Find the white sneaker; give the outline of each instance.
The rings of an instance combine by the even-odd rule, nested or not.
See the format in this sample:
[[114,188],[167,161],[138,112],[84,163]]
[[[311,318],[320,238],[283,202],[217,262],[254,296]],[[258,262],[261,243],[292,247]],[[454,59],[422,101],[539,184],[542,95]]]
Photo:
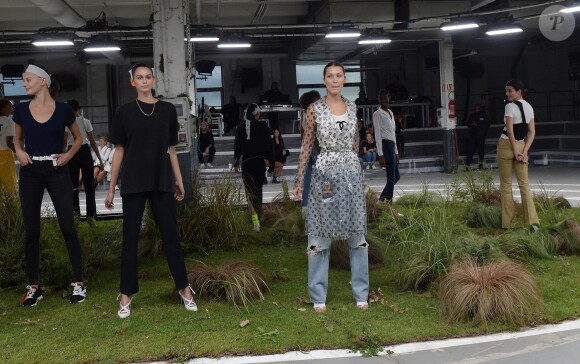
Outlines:
[[73,286],[72,292],[70,296],[70,303],[77,303],[84,302],[84,301],[86,297],[86,288],[82,285],[80,285],[76,283],[71,283],[72,288]]
[[371,164],[371,169],[376,169],[376,166],[373,164]]
[[208,163],[207,162],[206,167],[213,168],[213,167],[212,163]]
[[208,166],[205,164],[200,164],[199,168],[202,169],[204,169]]
[[366,167],[367,170],[371,169],[371,168],[370,164],[367,164]]

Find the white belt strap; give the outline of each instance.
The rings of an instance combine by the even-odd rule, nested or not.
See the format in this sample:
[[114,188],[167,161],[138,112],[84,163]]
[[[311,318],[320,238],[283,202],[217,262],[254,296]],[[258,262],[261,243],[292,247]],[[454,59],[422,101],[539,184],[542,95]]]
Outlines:
[[37,161],[50,161],[55,160],[58,158],[51,156],[32,156],[31,159]]

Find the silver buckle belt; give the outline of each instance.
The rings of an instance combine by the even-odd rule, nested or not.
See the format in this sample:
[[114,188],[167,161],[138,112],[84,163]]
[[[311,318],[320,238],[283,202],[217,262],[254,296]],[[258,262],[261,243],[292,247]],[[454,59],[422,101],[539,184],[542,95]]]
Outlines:
[[31,159],[35,161],[50,161],[55,160],[58,158],[51,156],[31,156]]

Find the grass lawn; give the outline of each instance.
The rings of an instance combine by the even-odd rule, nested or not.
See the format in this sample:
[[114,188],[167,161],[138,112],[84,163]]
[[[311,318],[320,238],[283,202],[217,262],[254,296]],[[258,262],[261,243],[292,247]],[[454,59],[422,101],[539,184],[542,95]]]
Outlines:
[[[449,325],[440,318],[439,299],[431,291],[419,292],[402,291],[397,284],[398,265],[388,260],[385,266],[371,271],[371,287],[379,301],[371,304],[369,311],[356,310],[349,285],[350,271],[331,268],[326,314],[316,314],[308,303],[306,239],[290,243],[271,242],[259,243],[255,235],[248,235],[250,242],[241,252],[214,252],[209,256],[189,254],[186,261],[189,266],[200,260],[209,265],[240,258],[254,262],[270,276],[272,272],[284,270],[290,279],[286,281],[269,279],[270,291],[263,302],[250,306],[248,312],[223,302],[198,299],[199,311],[194,313],[186,311],[178,300],[164,257],[140,258],[140,292],[134,297],[132,315],[123,321],[116,316],[119,269],[115,264],[91,271],[87,284],[88,299],[83,303],[74,305],[68,303],[68,290],[45,290],[43,299],[36,307],[26,308],[19,306],[18,299],[25,289],[21,286],[0,289],[0,363],[52,363],[121,362],[170,359],[175,361],[204,356],[281,353],[291,350],[309,350],[327,348],[358,348],[372,352],[383,345],[434,339],[479,335],[493,332],[519,330],[514,325],[492,324],[487,326]],[[580,290],[578,283],[580,260],[579,256],[559,256],[552,260],[529,259],[526,264],[538,280],[545,302],[538,324],[557,322],[579,316]],[[241,320],[250,320],[249,326],[240,327]],[[379,287],[383,295],[376,293]]]

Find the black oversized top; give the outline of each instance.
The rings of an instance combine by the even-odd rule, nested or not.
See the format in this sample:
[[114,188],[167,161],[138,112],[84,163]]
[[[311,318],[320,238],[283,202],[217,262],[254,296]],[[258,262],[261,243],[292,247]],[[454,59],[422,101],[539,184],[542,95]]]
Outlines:
[[174,178],[169,155],[169,147],[178,144],[177,133],[179,129],[176,110],[173,104],[159,100],[156,104],[149,104],[134,100],[118,108],[115,114],[112,128],[109,139],[111,143],[118,144],[124,147],[124,154],[121,169],[121,195],[154,191],[175,192]]
[[241,123],[238,127],[237,133],[235,138],[234,153],[235,164],[239,166],[240,157],[243,156],[243,160],[253,159],[257,157],[269,160],[270,166],[269,170],[274,171],[274,157],[271,140],[270,131],[267,125],[260,121],[254,121],[250,123],[250,138],[248,141],[245,125],[245,123]]

